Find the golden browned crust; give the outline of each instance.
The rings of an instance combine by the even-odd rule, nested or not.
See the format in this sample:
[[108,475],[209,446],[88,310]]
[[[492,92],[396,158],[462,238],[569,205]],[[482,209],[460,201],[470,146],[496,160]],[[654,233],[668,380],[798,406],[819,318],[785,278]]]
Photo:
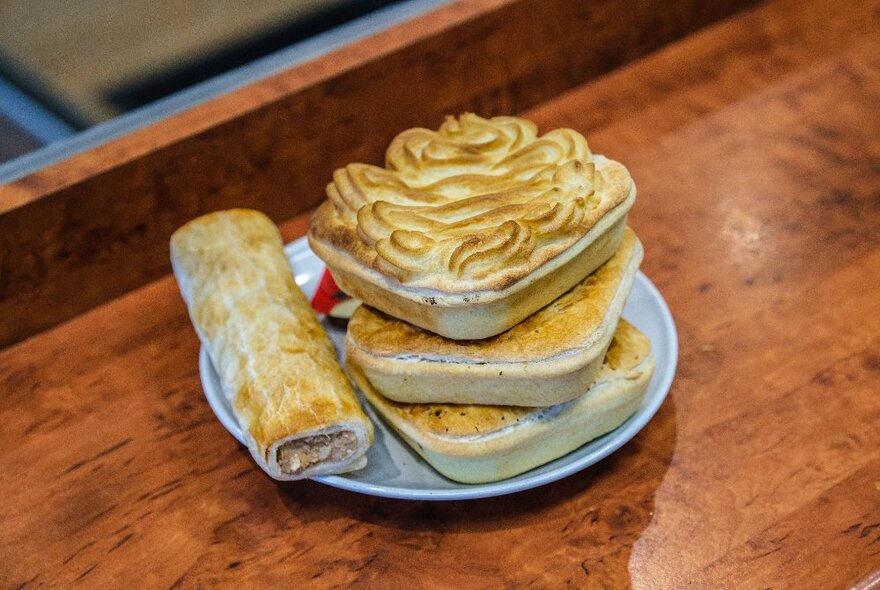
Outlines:
[[[512,406],[507,406],[444,404],[411,404],[394,402],[383,398],[384,404],[399,417],[411,424],[418,430],[429,434],[447,437],[464,437],[476,434],[489,434],[521,421],[527,417],[543,411],[541,408],[527,408]],[[634,377],[631,373],[650,353],[650,341],[630,323],[621,319],[596,380],[600,381]]]
[[[327,191],[329,200],[319,207],[310,224],[309,239],[316,253],[333,269],[342,264],[339,257],[388,279],[391,289],[394,285],[451,293],[506,289],[578,242],[608,213],[617,209],[618,218],[627,213],[619,208],[634,193],[631,178],[623,165],[591,154],[584,138],[572,129],[557,129],[539,137],[534,123],[514,117],[481,118],[470,113],[457,118],[448,118],[438,131],[412,129],[397,135],[386,152],[386,168],[354,163],[336,171]],[[368,272],[359,278],[378,282]]]
[[[348,339],[352,346],[373,357],[397,357],[412,361],[414,357],[435,358],[443,362],[535,362],[579,349],[604,336],[596,332],[606,323],[611,301],[618,293],[627,269],[640,261],[642,248],[634,232],[627,228],[620,246],[615,254],[603,265],[558,299],[503,333],[486,339],[465,341],[449,339],[412,325],[366,306],[361,306],[353,315],[348,325]],[[611,325],[607,335],[610,340],[615,325]]]
[[[345,257],[336,257],[337,266],[330,268],[338,286],[349,295],[391,315],[448,338],[463,340],[487,338],[505,331],[566,292],[610,258],[619,246],[626,226],[626,216],[619,217],[609,214],[590,230],[583,240],[527,277],[500,291],[475,291],[454,294],[396,288],[373,271],[365,278],[360,269],[349,264],[352,259]],[[315,242],[310,245],[320,251],[321,243]],[[326,258],[333,258],[332,253],[324,252]]]
[[445,338],[364,306],[357,310],[349,323],[345,345],[348,356],[360,366],[374,387],[386,397],[396,401],[414,403],[466,403],[527,406],[546,406],[561,403],[581,395],[594,380],[632,286],[643,252],[641,245],[633,232],[628,229],[617,252],[603,266],[558,299],[502,334],[481,340],[463,341]]
[[395,431],[417,452],[440,472],[449,478],[468,483],[495,481],[519,474],[570,452],[583,444],[616,428],[637,409],[647,390],[654,368],[648,339],[625,320],[621,320],[596,380],[582,396],[562,404],[543,408],[442,404],[406,404],[388,400],[374,389],[359,367],[349,359],[349,372],[367,399]]
[[305,296],[296,285],[284,253],[281,238],[274,224],[260,212],[239,209],[212,213],[185,224],[171,238],[171,255],[174,271],[197,332],[222,380],[223,388],[257,462],[274,478],[289,479],[347,470],[359,462],[372,440],[372,425],[360,407],[351,386],[338,363],[333,345],[317,320]]

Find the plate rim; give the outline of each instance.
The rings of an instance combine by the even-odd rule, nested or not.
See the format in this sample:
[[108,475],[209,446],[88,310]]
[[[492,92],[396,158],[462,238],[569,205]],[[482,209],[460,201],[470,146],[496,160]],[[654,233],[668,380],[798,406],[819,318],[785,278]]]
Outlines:
[[[514,480],[509,479],[481,484],[455,483],[463,487],[444,489],[428,489],[383,485],[351,479],[344,474],[312,477],[313,481],[336,488],[358,493],[395,499],[448,501],[486,498],[516,493],[558,481],[593,465],[606,458],[635,437],[657,413],[668,395],[677,370],[679,351],[678,335],[674,320],[668,305],[657,287],[640,269],[634,278],[659,308],[664,343],[671,361],[658,384],[649,383],[649,392],[656,390],[652,397],[647,397],[637,411],[613,431],[586,443],[602,442],[593,452],[564,464],[553,470]],[[206,378],[209,370],[219,377],[204,346],[199,347],[199,373],[203,392],[212,411],[227,431],[241,444],[246,445],[241,429],[234,416],[220,397],[207,391]],[[284,250],[288,260],[305,255],[314,256],[304,236],[285,245]],[[391,435],[400,438],[393,430],[383,423],[381,427]],[[433,469],[422,457],[420,461]]]

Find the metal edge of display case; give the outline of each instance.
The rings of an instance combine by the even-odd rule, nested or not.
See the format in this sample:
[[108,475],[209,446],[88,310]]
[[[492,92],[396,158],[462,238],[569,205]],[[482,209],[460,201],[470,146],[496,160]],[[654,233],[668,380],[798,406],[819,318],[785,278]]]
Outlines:
[[328,53],[345,45],[374,34],[446,4],[452,0],[404,0],[381,9],[230,71],[78,133],[66,126],[69,134],[57,133],[61,122],[52,117],[45,125],[40,123],[41,130],[45,127],[47,145],[0,165],[0,185],[11,182],[78,153],[98,146],[162,119],[195,106],[223,94],[273,75],[283,70]]

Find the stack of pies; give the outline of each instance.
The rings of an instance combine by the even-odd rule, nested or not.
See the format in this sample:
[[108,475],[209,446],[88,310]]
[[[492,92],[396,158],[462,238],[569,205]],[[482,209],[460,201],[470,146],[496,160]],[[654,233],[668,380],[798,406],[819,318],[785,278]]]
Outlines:
[[367,399],[394,430],[443,475],[458,481],[476,483],[508,478],[548,462],[619,426],[641,403],[655,366],[646,337],[620,317],[643,254],[641,243],[625,223],[635,199],[635,187],[624,165],[591,153],[582,134],[563,128],[540,135],[532,122],[512,117],[483,118],[467,114],[446,120],[439,130],[412,129],[397,135],[387,150],[385,168],[354,163],[336,171],[327,189],[328,199],[315,213],[309,229],[309,246],[327,265],[340,288],[364,303],[350,319],[345,343],[349,373]]

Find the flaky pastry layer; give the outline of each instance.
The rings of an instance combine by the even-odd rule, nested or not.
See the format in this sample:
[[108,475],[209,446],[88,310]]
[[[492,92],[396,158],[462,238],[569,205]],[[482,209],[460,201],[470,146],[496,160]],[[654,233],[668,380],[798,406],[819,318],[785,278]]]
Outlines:
[[332,343],[315,316],[307,299],[295,283],[277,228],[265,215],[255,211],[239,209],[208,214],[186,224],[171,237],[171,257],[173,269],[194,326],[213,363],[251,453],[260,466],[275,479],[294,479],[347,471],[364,465],[365,454],[372,441],[373,430],[338,362]]
[[483,483],[512,477],[562,456],[617,427],[638,409],[647,390],[655,365],[647,337],[626,321],[621,320],[595,381],[584,394],[573,400],[553,406],[538,408],[502,406],[442,404],[408,404],[391,401],[378,393],[358,366],[349,359],[347,368],[360,389],[386,422],[418,453],[444,476],[466,483]]
[[635,233],[627,229],[618,251],[602,266],[558,299],[502,334],[479,341],[457,341],[440,336],[362,305],[349,320],[346,342],[347,355],[358,364],[376,389],[391,400],[414,403],[436,402],[544,406],[559,403],[581,395],[593,380],[613,335],[643,255],[643,249]]

